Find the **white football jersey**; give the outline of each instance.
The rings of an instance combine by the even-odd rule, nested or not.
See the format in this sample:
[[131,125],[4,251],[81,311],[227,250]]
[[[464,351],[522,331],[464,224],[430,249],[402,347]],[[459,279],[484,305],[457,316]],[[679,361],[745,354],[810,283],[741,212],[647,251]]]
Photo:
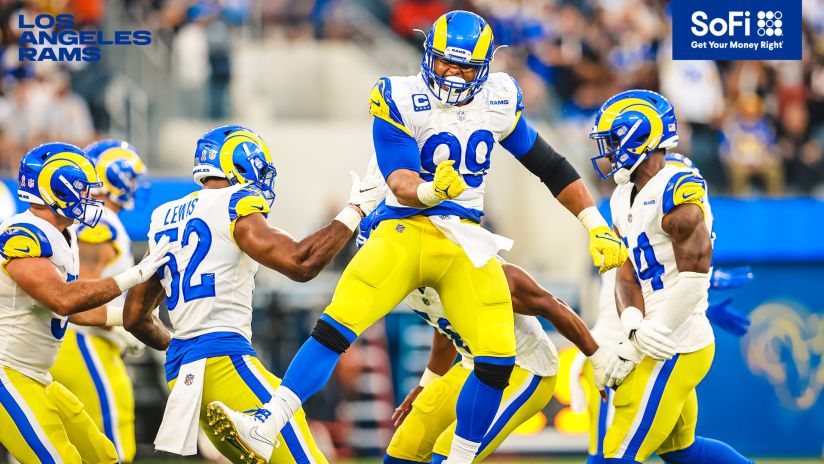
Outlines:
[[[48,371],[54,364],[70,318],[59,316],[27,295],[4,271],[0,275],[0,365],[9,367],[43,384],[51,383],[52,378]],[[48,222],[27,211],[11,217],[0,224],[0,251],[4,259],[3,266],[11,258],[47,257],[66,281],[76,280],[79,270],[79,254],[74,232],[68,228],[65,235]]]
[[158,271],[167,296],[166,301],[176,339],[190,339],[207,333],[220,332],[238,333],[251,342],[252,297],[255,277],[259,264],[238,248],[233,236],[234,224],[239,217],[254,213],[269,214],[269,204],[258,189],[240,184],[225,188],[200,190],[174,201],[163,204],[153,211],[149,234],[150,248],[165,234],[173,241],[180,241],[182,247],[166,265]]
[[[650,316],[665,305],[680,304],[669,297],[669,291],[678,274],[672,243],[669,234],[665,232],[662,225],[665,214],[679,204],[696,201],[697,196],[703,208],[707,230],[712,231],[713,218],[708,198],[703,187],[699,192],[689,188],[691,184],[705,184],[699,173],[693,170],[678,167],[668,164],[649,181],[636,195],[632,204],[631,199],[634,184],[628,183],[617,186],[610,201],[613,222],[626,242],[630,258],[642,289],[646,315]],[[714,338],[710,324],[705,314],[708,304],[706,300],[695,308],[689,318],[671,334],[679,352],[691,352],[702,348],[713,342]]]
[[[468,104],[461,106],[443,104],[431,95],[421,74],[401,77],[390,77],[381,79],[372,91],[370,113],[392,124],[414,138],[421,153],[421,177],[431,181],[437,165],[448,159],[454,160],[454,168],[464,176],[468,186],[461,195],[450,202],[444,202],[467,210],[478,218],[483,210],[484,178],[490,167],[493,146],[512,132],[523,107],[520,89],[513,78],[505,73],[491,73],[482,89]],[[390,207],[402,207],[391,190],[386,197],[386,205]]]
[[[93,228],[85,225],[71,226],[77,233],[78,242],[97,244],[111,242],[115,249],[116,253],[115,259],[104,267],[100,277],[110,277],[125,271],[134,265],[134,257],[131,250],[131,241],[125,228],[117,213],[105,206],[101,220]],[[87,334],[117,340],[110,337],[109,331],[99,327],[79,326],[72,324],[71,328]],[[105,305],[122,309],[125,303],[125,292]]]
[[[558,372],[559,360],[556,348],[536,317],[514,314],[516,346],[516,364],[535,375],[543,377],[554,376]],[[423,292],[417,289],[408,295],[405,301],[425,322],[452,341],[462,358],[461,363],[468,368],[473,368],[473,357],[471,350],[453,328],[447,319],[439,296],[433,288],[425,288]]]

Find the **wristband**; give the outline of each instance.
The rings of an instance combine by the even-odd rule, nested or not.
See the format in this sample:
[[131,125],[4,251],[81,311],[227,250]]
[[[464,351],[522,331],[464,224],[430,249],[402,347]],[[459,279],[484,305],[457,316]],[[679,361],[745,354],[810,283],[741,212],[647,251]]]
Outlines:
[[591,206],[584,209],[576,216],[588,231],[601,226],[608,227],[608,225],[606,221],[595,206]]
[[638,328],[644,318],[643,314],[637,307],[629,306],[622,311],[620,318],[625,335],[629,338],[631,334],[631,332]]
[[422,375],[418,385],[424,388],[429,384],[435,380],[443,376],[437,374],[433,372],[428,368],[426,368]]
[[425,182],[418,185],[417,190],[417,194],[419,201],[425,205],[430,207],[436,205],[443,200],[435,194],[433,182]]
[[137,284],[138,276],[134,275],[138,273],[134,271],[135,267],[132,267],[123,272],[113,276],[112,277],[115,281],[121,293],[126,291],[133,287]]
[[123,326],[123,307],[119,307],[108,305],[106,307],[106,321],[105,325],[108,327]]
[[359,211],[360,210],[356,210],[354,205],[347,205],[334,219],[342,223],[348,227],[353,232],[359,227],[362,217]]

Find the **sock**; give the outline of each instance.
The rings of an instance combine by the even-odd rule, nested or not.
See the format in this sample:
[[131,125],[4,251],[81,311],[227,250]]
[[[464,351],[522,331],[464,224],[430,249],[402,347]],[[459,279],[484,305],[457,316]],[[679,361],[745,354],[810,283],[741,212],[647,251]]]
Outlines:
[[456,430],[448,460],[450,463],[457,462],[471,462],[478,450],[481,442],[486,432],[489,428],[494,418],[501,401],[503,390],[496,389],[480,381],[473,372],[468,377],[458,397],[456,408],[457,421]]
[[[456,434],[453,438],[450,450],[449,455],[445,461],[440,461],[448,464],[471,464],[480,447],[480,442],[470,441],[460,437]],[[432,462],[436,462],[434,456]]]
[[294,415],[301,406],[302,403],[299,397],[290,389],[281,385],[276,389],[271,398],[263,407],[271,412],[271,416],[269,416],[262,427],[265,436],[276,437],[279,432],[288,422]]
[[314,337],[310,337],[302,346],[291,362],[283,378],[282,386],[288,388],[298,396],[301,402],[305,402],[310,397],[320,390],[329,380],[339,359],[340,355],[318,342]]
[[754,464],[754,461],[748,459],[743,456],[726,443],[716,440],[697,436],[693,444],[684,449],[662,454],[660,456],[665,462],[676,464]]
[[431,464],[440,464],[444,461],[446,460],[446,456],[441,455],[433,452]]
[[404,459],[398,458],[391,456],[387,453],[386,453],[383,460],[383,464],[429,464],[424,461],[415,461]]

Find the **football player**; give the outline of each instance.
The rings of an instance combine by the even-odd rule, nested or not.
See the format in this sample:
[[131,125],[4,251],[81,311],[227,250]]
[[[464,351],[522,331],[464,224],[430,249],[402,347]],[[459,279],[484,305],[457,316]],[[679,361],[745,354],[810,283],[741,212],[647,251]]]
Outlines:
[[[115,446],[120,462],[132,462],[136,451],[134,424],[134,398],[132,384],[121,355],[125,351],[139,352],[143,345],[122,328],[122,320],[117,326],[108,328],[69,326],[55,364],[51,370],[52,376],[78,397],[97,425]],[[93,228],[82,223],[76,230],[80,256],[80,278],[97,278],[115,275],[129,268],[134,263],[129,236],[118,215],[119,211],[133,209],[141,178],[145,173],[145,167],[135,148],[125,141],[108,139],[97,142],[83,149],[94,164],[103,187],[92,191],[92,197],[103,203],[103,216]],[[120,295],[106,305],[121,315],[126,295]]]
[[[712,215],[703,177],[692,169],[667,164],[664,153],[677,143],[677,126],[673,109],[663,96],[647,90],[629,90],[605,101],[597,114],[590,137],[597,142],[599,153],[591,161],[602,180],[613,175],[618,185],[609,201],[614,227],[631,250],[630,259],[617,271],[615,297],[623,331],[629,342],[621,344],[633,350],[617,350],[638,364],[614,393],[614,416],[603,442],[603,453],[607,463],[642,463],[654,452],[665,461],[679,463],[752,463],[726,444],[695,435],[698,407],[695,388],[708,372],[714,355],[714,336],[706,314],[712,254]],[[596,161],[602,158],[608,159],[610,169],[603,173]]]
[[[603,453],[603,438],[614,414],[610,399],[614,394],[613,390],[606,390],[607,398],[601,398],[593,376],[592,366],[580,351],[572,363],[570,375],[571,407],[575,412],[587,411],[589,419],[589,433],[588,464],[600,464],[604,462]],[[616,308],[614,295],[616,270],[611,270],[601,275],[601,286],[599,294],[598,315],[591,332],[599,345],[614,351],[620,342],[626,340]],[[746,333],[750,323],[749,318],[730,307],[731,297],[710,305],[705,313],[712,324],[738,337],[742,336]],[[710,282],[710,289],[724,290],[743,286],[753,278],[749,267],[741,267],[727,270],[714,268]],[[681,168],[697,170],[691,160],[678,153],[666,152],[665,157],[667,164]],[[581,383],[581,373],[589,379],[585,385]],[[589,387],[589,392],[584,391],[584,387]]]
[[99,430],[78,399],[61,384],[52,380],[49,370],[55,361],[70,318],[73,323],[84,325],[112,325],[123,318],[116,308],[103,306],[131,287],[145,281],[169,259],[165,254],[176,246],[165,239],[138,264],[110,277],[78,280],[79,258],[77,239],[69,226],[77,222],[93,228],[103,215],[102,203],[90,197],[92,189],[102,187],[92,163],[81,149],[65,143],[48,143],[31,150],[21,160],[18,189],[19,199],[31,204],[27,211],[13,216],[0,224],[0,251],[4,273],[0,273],[0,423],[0,441],[18,461],[25,463],[41,462],[45,463],[118,462],[118,456],[112,443]]
[[575,169],[537,134],[522,115],[523,103],[518,83],[506,73],[489,73],[495,46],[490,26],[478,15],[464,11],[452,11],[440,17],[432,26],[425,42],[421,73],[413,76],[381,78],[370,93],[370,112],[373,116],[373,140],[380,169],[391,191],[372,236],[345,269],[330,303],[311,336],[294,358],[271,402],[264,406],[268,419],[245,416],[216,403],[210,407],[221,435],[236,437],[258,461],[265,461],[272,452],[277,434],[304,401],[325,385],[340,356],[359,334],[394,308],[406,296],[417,287],[433,287],[439,294],[450,322],[473,349],[475,368],[464,383],[457,402],[457,426],[448,460],[452,464],[472,462],[494,417],[515,363],[516,344],[511,300],[503,270],[495,256],[505,243],[477,226],[483,214],[484,178],[490,166],[492,149],[497,142],[544,182],[562,205],[578,217],[590,232],[590,254],[602,271],[622,265],[626,258],[626,248],[607,225]]
[[[257,134],[245,127],[232,125],[218,127],[205,134],[196,145],[193,178],[203,189],[157,207],[152,214],[149,236],[151,250],[165,236],[183,246],[149,282],[132,290],[126,297],[125,320],[127,329],[150,346],[167,351],[165,370],[171,392],[162,425],[155,443],[157,449],[191,455],[196,451],[196,423],[207,430],[206,404],[218,399],[233,408],[252,410],[267,402],[280,380],[264,368],[251,345],[252,296],[255,276],[260,264],[275,270],[296,281],[305,282],[316,276],[345,245],[365,214],[370,213],[384,197],[385,189],[379,176],[368,176],[362,181],[355,176],[348,204],[335,220],[299,242],[282,230],[270,226],[266,219],[275,196],[274,187],[276,172],[268,147]],[[271,457],[272,462],[291,463],[327,462],[315,443],[302,410],[280,432],[280,445]],[[220,452],[234,462],[247,459],[239,443],[207,433]],[[173,338],[151,313],[164,296],[174,330]],[[184,434],[190,424],[182,419],[193,418],[194,430]]]

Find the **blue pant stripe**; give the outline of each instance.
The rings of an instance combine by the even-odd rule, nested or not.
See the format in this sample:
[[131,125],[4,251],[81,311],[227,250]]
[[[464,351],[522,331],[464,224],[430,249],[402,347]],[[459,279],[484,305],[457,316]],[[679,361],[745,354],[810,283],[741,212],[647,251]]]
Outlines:
[[[231,355],[230,359],[236,371],[241,378],[257,397],[261,404],[268,402],[273,397],[269,391],[251,371],[241,355]],[[303,449],[291,424],[287,423],[285,427],[280,432],[292,455],[298,464],[308,464],[310,461]]]
[[543,377],[533,376],[528,386],[523,393],[510,404],[504,412],[500,415],[498,419],[490,428],[485,435],[481,443],[478,453],[482,453],[489,444],[502,430],[514,415],[535,392]]
[[90,352],[87,345],[87,337],[79,332],[76,332],[76,339],[78,348],[91,377],[96,390],[100,405],[103,422],[104,433],[109,440],[115,443],[114,425],[112,419],[112,413],[110,409],[110,402],[104,386],[103,380],[94,363]]
[[678,354],[669,360],[665,361],[659,372],[654,384],[640,424],[628,446],[623,458],[634,460],[654,420],[667,383],[670,376],[680,355]]
[[55,464],[53,457],[39,438],[24,412],[0,380],[0,403],[10,416],[23,437],[25,441],[42,463]]
[[383,464],[426,464],[430,461],[414,461],[398,458],[391,456],[388,453],[384,455]]
[[613,394],[612,389],[608,388],[606,389],[607,399],[605,400],[599,397],[600,403],[599,410],[597,437],[597,452],[596,457],[603,458],[603,443],[607,427],[607,419],[611,397]]
[[480,356],[474,357],[474,362],[477,363],[481,362],[489,364],[498,365],[503,365],[507,366],[515,364],[516,356],[506,357]]
[[320,319],[330,324],[342,334],[349,342],[349,343],[353,343],[357,337],[356,333],[331,317],[326,314],[322,314]]
[[431,464],[440,464],[446,460],[446,456],[435,453],[434,454],[433,452]]

